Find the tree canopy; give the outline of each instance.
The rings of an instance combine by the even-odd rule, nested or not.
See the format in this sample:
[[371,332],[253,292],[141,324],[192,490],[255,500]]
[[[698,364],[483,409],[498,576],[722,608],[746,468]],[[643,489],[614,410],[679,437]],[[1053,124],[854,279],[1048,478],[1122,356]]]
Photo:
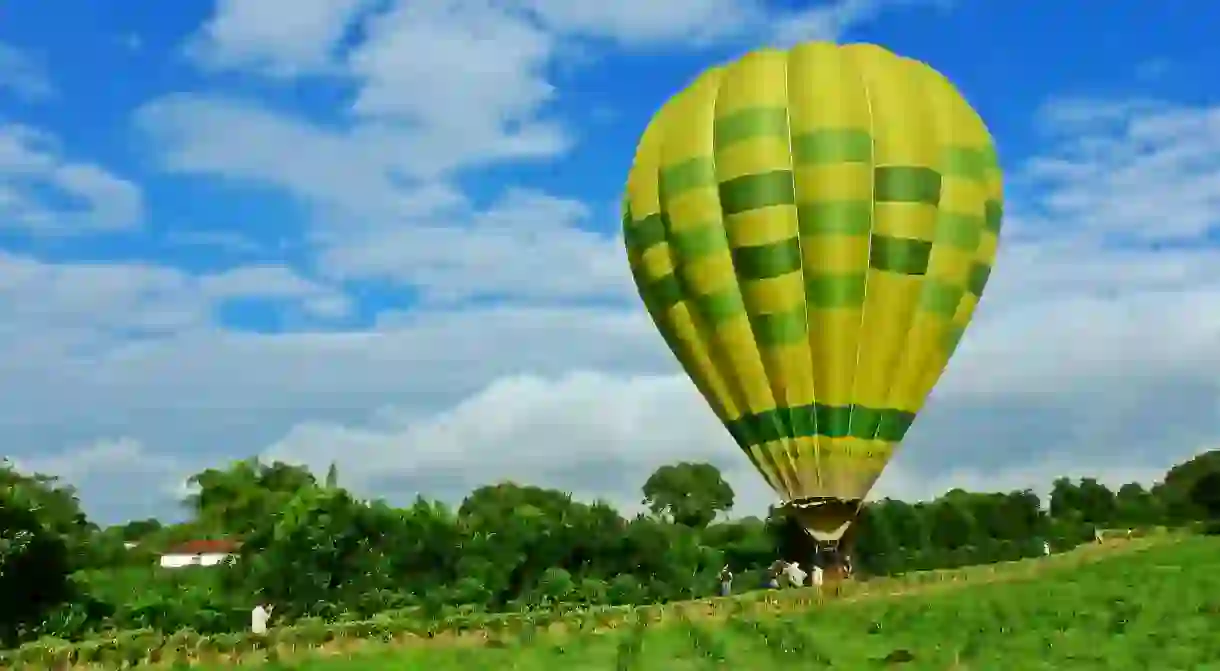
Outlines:
[[675,523],[696,528],[703,528],[712,522],[718,514],[730,511],[734,503],[734,492],[717,468],[707,463],[683,462],[659,467],[647,480],[643,486],[643,502],[654,514],[667,516]]
[[[419,497],[405,506],[361,499],[343,487],[333,465],[321,481],[302,466],[248,459],[192,476],[191,519],[176,525],[141,519],[102,529],[85,518],[74,491],[48,476],[20,473],[9,463],[0,469],[0,592],[8,596],[0,606],[0,646],[43,634],[77,639],[93,632],[143,628],[217,633],[243,629],[256,600],[277,604],[277,617],[339,619],[410,609],[429,614],[456,609],[495,611],[567,604],[641,604],[708,595],[718,588],[717,573],[727,563],[736,575],[734,590],[756,589],[763,583],[765,568],[778,558],[807,562],[812,555],[810,538],[778,508],[760,517],[726,518],[736,500],[732,488],[713,465],[684,462],[660,467],[641,485],[642,512],[624,514],[606,501],[581,502],[564,492],[507,481],[478,487],[453,506]],[[1060,478],[1050,484],[1046,506],[1034,491],[974,492],[954,489],[931,501],[876,500],[863,505],[856,534],[856,571],[864,577],[1041,555],[1044,541],[1061,550],[1092,539],[1094,528],[1180,524],[1220,517],[1220,451],[1177,465],[1152,487],[1130,482],[1114,491],[1097,480]],[[242,542],[237,560],[214,568],[156,569],[156,553],[181,540],[222,537]]]

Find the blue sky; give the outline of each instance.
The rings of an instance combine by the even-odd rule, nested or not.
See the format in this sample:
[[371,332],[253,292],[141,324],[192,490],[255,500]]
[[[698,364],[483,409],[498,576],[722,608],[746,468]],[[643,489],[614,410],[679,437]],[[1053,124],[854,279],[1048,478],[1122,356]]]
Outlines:
[[632,295],[617,235],[617,202],[636,139],[654,109],[701,70],[757,46],[815,39],[876,42],[943,71],[979,110],[997,139],[1006,172],[1009,218],[1003,252],[976,325],[879,492],[924,497],[952,485],[1037,486],[1059,472],[1094,473],[1115,481],[1152,478],[1176,460],[1214,442],[1220,398],[1220,309],[1213,230],[1220,221],[1220,94],[1208,82],[1220,61],[1213,34],[1220,9],[1122,0],[1101,11],[1083,2],[1050,3],[1035,10],[1011,3],[857,0],[813,4],[730,0],[649,2],[293,0],[92,3],[47,0],[0,9],[0,349],[0,438],[22,466],[58,473],[80,487],[89,509],[105,519],[174,512],[184,474],[255,453],[324,467],[334,459],[353,487],[394,499],[424,493],[451,499],[490,479],[518,478],[629,503],[651,467],[674,458],[713,459],[729,472],[747,510],[769,499],[672,363]]

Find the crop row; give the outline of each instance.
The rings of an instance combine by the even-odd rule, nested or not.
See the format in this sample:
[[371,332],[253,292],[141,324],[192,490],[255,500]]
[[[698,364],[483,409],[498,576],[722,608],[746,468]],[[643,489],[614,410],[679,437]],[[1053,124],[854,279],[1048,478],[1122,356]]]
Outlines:
[[[1044,567],[1070,565],[1088,561],[1097,553],[1084,549],[1045,560],[1029,560],[910,574],[901,577],[832,584],[819,588],[754,592],[732,597],[707,599],[662,605],[577,607],[559,604],[545,610],[502,613],[461,613],[426,621],[414,612],[385,612],[367,620],[340,622],[306,619],[270,630],[266,635],[243,633],[203,635],[188,629],[168,634],[151,630],[116,632],[109,638],[72,643],[56,639],[43,639],[0,654],[0,668],[59,669],[90,665],[112,668],[197,661],[234,661],[254,655],[269,661],[321,648],[343,648],[360,641],[410,643],[414,640],[475,636],[490,644],[527,643],[540,634],[562,631],[590,631],[718,617],[732,613],[751,613],[804,611],[825,601],[868,594],[883,595],[941,583],[989,582],[1022,577]],[[1132,546],[1140,547],[1149,541],[1136,541]]]

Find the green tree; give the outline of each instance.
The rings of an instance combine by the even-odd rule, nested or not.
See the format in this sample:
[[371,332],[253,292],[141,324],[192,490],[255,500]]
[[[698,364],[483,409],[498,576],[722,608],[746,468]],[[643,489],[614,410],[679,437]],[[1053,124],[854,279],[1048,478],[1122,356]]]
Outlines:
[[1108,526],[1114,522],[1117,507],[1114,492],[1094,478],[1083,478],[1078,486],[1079,496],[1079,509],[1085,523],[1096,526]]
[[1190,501],[1196,508],[1204,513],[1209,533],[1220,533],[1220,471],[1211,471],[1202,475],[1194,482],[1191,492]]
[[1132,482],[1121,486],[1115,496],[1115,518],[1118,523],[1131,527],[1158,524],[1163,521],[1164,514],[1163,505],[1152,493],[1139,483]]
[[1049,505],[1049,510],[1052,517],[1057,519],[1070,517],[1073,512],[1081,512],[1082,503],[1079,486],[1069,478],[1062,477],[1053,481]]
[[219,534],[240,536],[261,526],[264,519],[276,513],[284,504],[298,493],[317,486],[315,478],[306,468],[277,461],[270,464],[261,463],[257,458],[234,462],[227,469],[208,469],[190,477],[187,482],[198,490],[187,498],[187,503],[195,513],[200,527]]
[[73,597],[71,547],[67,538],[53,527],[55,512],[42,506],[43,493],[29,483],[17,483],[0,489],[0,596],[0,646],[13,647],[23,638],[37,632],[38,626],[50,612]]
[[63,538],[68,547],[73,567],[79,569],[88,567],[89,556],[87,549],[89,539],[98,529],[84,514],[75,488],[64,484],[57,477],[39,473],[27,474],[18,472],[10,462],[0,459],[0,490],[21,488],[32,503],[39,511],[39,520],[51,530]]
[[856,563],[860,569],[873,574],[886,574],[896,568],[901,549],[893,527],[894,521],[889,505],[885,501],[864,504],[861,509],[857,521],[855,549]]
[[977,543],[980,539],[979,526],[970,508],[971,496],[962,490],[954,490],[934,502],[930,508],[932,519],[932,543],[940,549],[954,550]]
[[395,588],[385,550],[387,538],[402,534],[397,518],[387,514],[387,509],[357,501],[346,490],[315,487],[300,490],[283,505],[278,515],[267,519],[248,536],[241,549],[240,558],[232,568],[249,594],[274,602],[286,615],[331,616],[344,607],[358,609],[364,593]]
[[120,526],[120,536],[124,541],[133,542],[137,542],[144,539],[162,529],[162,523],[153,517],[148,519],[136,520],[128,522]]
[[682,462],[660,467],[649,477],[643,486],[643,502],[654,514],[666,516],[677,524],[702,529],[712,522],[719,513],[731,511],[735,496],[732,489],[715,466],[705,463]]
[[1169,469],[1162,481],[1153,487],[1153,494],[1163,503],[1167,517],[1173,522],[1185,522],[1201,519],[1205,514],[1194,502],[1192,495],[1196,482],[1211,472],[1220,472],[1220,450],[1212,450],[1198,455]]

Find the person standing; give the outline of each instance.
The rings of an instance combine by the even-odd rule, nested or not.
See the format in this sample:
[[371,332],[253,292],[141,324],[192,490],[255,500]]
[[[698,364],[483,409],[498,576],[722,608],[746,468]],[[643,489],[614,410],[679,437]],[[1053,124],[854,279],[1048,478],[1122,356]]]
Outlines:
[[824,579],[824,569],[815,564],[811,567],[810,576],[811,585],[819,588],[823,585]]
[[800,567],[797,562],[789,562],[785,568],[785,574],[787,578],[788,585],[792,587],[797,587],[802,586],[807,575]]
[[780,580],[783,575],[786,564],[784,560],[778,559],[769,567],[768,574],[769,579],[767,585],[770,589],[778,589],[780,586]]
[[733,574],[730,570],[729,565],[726,564],[721,570],[719,574],[720,588],[721,597],[726,597],[731,595]]
[[261,635],[267,633],[267,625],[273,610],[273,606],[259,603],[251,610],[251,629],[252,633]]

